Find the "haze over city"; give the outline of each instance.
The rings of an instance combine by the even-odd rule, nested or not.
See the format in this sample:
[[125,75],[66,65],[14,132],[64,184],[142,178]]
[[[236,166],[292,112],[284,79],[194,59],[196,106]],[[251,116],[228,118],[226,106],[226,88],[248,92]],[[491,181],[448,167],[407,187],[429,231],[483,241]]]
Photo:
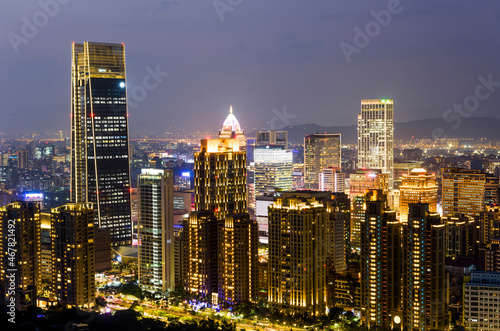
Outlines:
[[[292,117],[289,124],[354,125],[362,98],[391,98],[395,100],[395,122],[441,117],[445,111],[475,92],[479,76],[500,82],[500,72],[497,63],[500,56],[499,35],[499,3],[495,1],[422,1],[308,2],[292,0],[268,1],[236,1],[226,6],[210,1],[153,1],[127,2],[63,1],[46,20],[38,15],[43,9],[38,2],[1,2],[0,9],[2,15],[0,52],[3,64],[0,69],[1,132],[12,133],[45,129],[69,131],[71,43],[87,41],[125,43],[127,52],[127,80],[130,102],[132,87],[141,86],[150,69],[168,73],[145,96],[138,91],[136,107],[129,106],[131,132],[163,132],[169,127],[211,131],[219,127],[231,103],[245,131],[267,127],[274,116],[272,110],[285,108]],[[500,93],[492,93],[486,100],[482,100],[472,116],[498,116],[496,106],[500,100]],[[394,6],[391,17],[381,17],[378,31],[370,22],[377,22],[373,12],[378,13]],[[346,58],[341,46],[343,42],[359,50]],[[362,38],[355,42],[357,28],[364,32],[368,29],[368,40]],[[34,25],[34,30],[25,27],[27,21]]]

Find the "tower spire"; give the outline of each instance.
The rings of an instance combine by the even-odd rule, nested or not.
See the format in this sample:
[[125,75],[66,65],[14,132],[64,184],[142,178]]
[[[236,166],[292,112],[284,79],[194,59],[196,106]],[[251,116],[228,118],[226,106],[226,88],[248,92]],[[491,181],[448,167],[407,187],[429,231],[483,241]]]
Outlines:
[[233,112],[232,105],[230,105],[230,114],[234,113]]

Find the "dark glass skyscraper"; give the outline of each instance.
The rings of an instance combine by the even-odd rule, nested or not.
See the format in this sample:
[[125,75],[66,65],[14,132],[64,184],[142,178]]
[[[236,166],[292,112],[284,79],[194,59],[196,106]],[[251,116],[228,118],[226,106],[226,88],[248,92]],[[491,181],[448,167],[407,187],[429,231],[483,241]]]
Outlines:
[[76,203],[87,202],[95,203],[96,226],[111,231],[111,238],[114,245],[130,244],[132,237],[129,164],[128,147],[128,121],[126,87],[125,49],[123,44],[113,44],[85,42],[81,44],[73,43],[72,50],[72,145],[71,200]]

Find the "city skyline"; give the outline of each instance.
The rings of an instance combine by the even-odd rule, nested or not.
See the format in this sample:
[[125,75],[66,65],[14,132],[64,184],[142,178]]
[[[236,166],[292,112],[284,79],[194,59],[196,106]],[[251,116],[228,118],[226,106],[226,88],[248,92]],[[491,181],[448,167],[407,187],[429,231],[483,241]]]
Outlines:
[[[295,123],[354,124],[358,101],[363,98],[393,98],[398,111],[395,121],[446,117],[442,127],[454,126],[462,119],[453,108],[454,104],[466,106],[465,99],[475,93],[477,85],[485,81],[495,82],[481,89],[482,98],[476,110],[465,115],[498,117],[494,111],[500,97],[495,91],[500,75],[496,70],[495,62],[500,50],[488,41],[498,37],[496,13],[500,4],[492,2],[477,4],[447,1],[436,4],[401,2],[396,12],[361,44],[355,42],[357,32],[377,23],[374,13],[386,11],[390,1],[379,1],[362,4],[313,3],[303,7],[297,2],[284,1],[272,3],[244,1],[221,14],[211,3],[201,4],[150,1],[145,4],[125,4],[111,10],[116,15],[106,16],[98,15],[95,23],[83,31],[77,27],[84,23],[89,9],[75,2],[59,4],[56,13],[30,32],[23,26],[46,11],[37,3],[23,5],[4,4],[3,12],[8,13],[4,25],[6,38],[0,45],[0,53],[9,65],[0,69],[0,76],[9,78],[0,83],[0,97],[7,102],[0,112],[4,120],[0,132],[14,132],[22,123],[18,113],[33,118],[33,122],[24,125],[33,131],[40,128],[65,129],[70,103],[67,83],[71,74],[65,66],[70,50],[68,46],[73,40],[127,43],[129,88],[137,88],[130,112],[132,131],[161,130],[173,124],[186,130],[186,119],[207,114],[207,121],[195,124],[194,130],[205,130],[216,126],[224,115],[221,111],[233,103],[240,119],[248,130]],[[111,11],[108,4],[90,3],[88,8],[98,8],[100,13]],[[347,44],[357,49],[348,62],[343,50]],[[134,20],[134,26],[121,22],[122,16]],[[283,114],[285,106],[288,117],[278,118],[274,110]],[[31,98],[22,98],[25,88],[31,91]],[[49,73],[52,78],[48,85],[42,81]],[[246,29],[251,22],[256,29]],[[209,47],[208,40],[213,40],[214,47]]]

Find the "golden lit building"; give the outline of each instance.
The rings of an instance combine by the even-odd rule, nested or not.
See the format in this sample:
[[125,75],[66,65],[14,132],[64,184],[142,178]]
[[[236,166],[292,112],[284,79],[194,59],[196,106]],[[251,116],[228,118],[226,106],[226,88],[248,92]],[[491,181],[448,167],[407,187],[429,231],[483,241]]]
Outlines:
[[230,306],[244,302],[251,302],[255,300],[258,288],[258,277],[259,273],[258,264],[258,235],[257,222],[250,219],[248,212],[239,214],[230,214],[226,216],[224,221],[219,222],[218,238],[219,242],[218,266],[219,270],[218,275],[219,281],[218,300]]
[[195,210],[199,211],[208,210],[214,211],[215,215],[218,219],[224,219],[225,215],[232,213],[242,213],[246,212],[246,152],[240,150],[239,139],[205,139],[201,141],[201,151],[196,153],[194,157],[195,162],[194,166],[195,178]]
[[232,105],[231,105],[229,114],[224,121],[222,129],[219,132],[218,139],[237,139],[239,142],[240,150],[245,150],[246,144],[246,139],[244,135],[244,132],[241,127],[238,121],[234,115]]
[[447,280],[445,272],[445,227],[438,214],[429,212],[428,204],[418,203],[409,205],[409,216],[408,221],[403,227],[403,271],[402,275],[403,311],[403,329],[415,331],[426,330],[443,330],[448,326],[446,309],[448,295]]
[[314,197],[298,196],[294,197],[290,192],[290,196],[277,198],[268,208],[269,216],[268,299],[270,309],[285,313],[297,314],[322,315],[326,313],[327,288],[326,283],[326,267],[328,250],[327,243],[327,233],[325,229],[329,221],[329,216],[325,205]]
[[438,187],[436,183],[436,176],[432,174],[428,174],[426,170],[422,168],[414,168],[409,175],[403,175],[400,190],[399,202],[400,214],[400,220],[404,223],[408,221],[409,204],[414,203],[427,203],[429,206],[429,212],[433,213],[437,213],[437,199]]
[[304,139],[304,169],[305,175],[304,180],[306,189],[317,190],[319,189],[319,185],[320,175],[325,168],[334,167],[340,170],[341,168],[341,135],[327,133],[321,134],[317,133],[317,134],[306,135]]
[[17,309],[21,309],[36,305],[36,298],[41,289],[41,228],[40,213],[38,204],[34,202],[20,202],[16,201],[1,207],[0,208],[0,220],[1,224],[0,231],[0,239],[2,250],[2,256],[0,260],[0,272],[1,296],[2,300],[10,300],[10,289],[9,283],[13,281],[15,284],[15,304]]
[[142,169],[138,177],[138,206],[139,210],[138,231],[139,246],[138,251],[138,275],[139,285],[142,289],[153,293],[158,292],[173,291],[175,287],[174,242],[174,217],[173,194],[174,178],[173,170],[161,169]]
[[186,292],[192,293],[202,298],[211,298],[212,293],[218,293],[218,227],[218,223],[213,211],[195,211],[190,214],[189,219],[184,220],[183,232],[184,238],[184,267],[187,277],[185,284],[185,288]]
[[364,204],[365,200],[365,195],[368,190],[382,190],[382,194],[388,194],[389,177],[388,174],[384,174],[378,169],[373,170],[367,169],[369,170],[357,170],[355,174],[350,174],[350,181],[349,196],[351,204],[350,233],[350,239],[351,247],[359,247],[361,240],[361,222],[364,220],[365,214]]
[[396,213],[387,207],[387,195],[380,190],[369,190],[365,196],[365,217],[361,223],[361,303],[362,323],[370,328],[377,326],[390,327],[393,320],[400,315],[401,303],[401,229],[402,223],[396,219]]
[[443,168],[441,172],[442,174],[442,203],[443,215],[448,215],[463,214],[471,216],[477,216],[483,211],[484,207],[485,183],[485,174],[478,170],[455,168]]
[[78,203],[94,203],[96,216],[96,226],[110,231],[113,245],[130,245],[132,240],[129,156],[127,96],[125,60],[125,46],[121,44],[85,42],[72,44],[72,73],[71,96],[72,100],[71,129],[71,201]]
[[370,99],[361,101],[361,114],[358,115],[358,169],[380,169],[384,174],[388,174],[389,178],[389,188],[393,190],[393,177],[394,141],[393,100],[387,99]]
[[51,210],[52,265],[52,292],[58,302],[70,308],[75,307],[93,308],[95,301],[95,262],[94,223],[94,210],[91,203],[68,203]]

